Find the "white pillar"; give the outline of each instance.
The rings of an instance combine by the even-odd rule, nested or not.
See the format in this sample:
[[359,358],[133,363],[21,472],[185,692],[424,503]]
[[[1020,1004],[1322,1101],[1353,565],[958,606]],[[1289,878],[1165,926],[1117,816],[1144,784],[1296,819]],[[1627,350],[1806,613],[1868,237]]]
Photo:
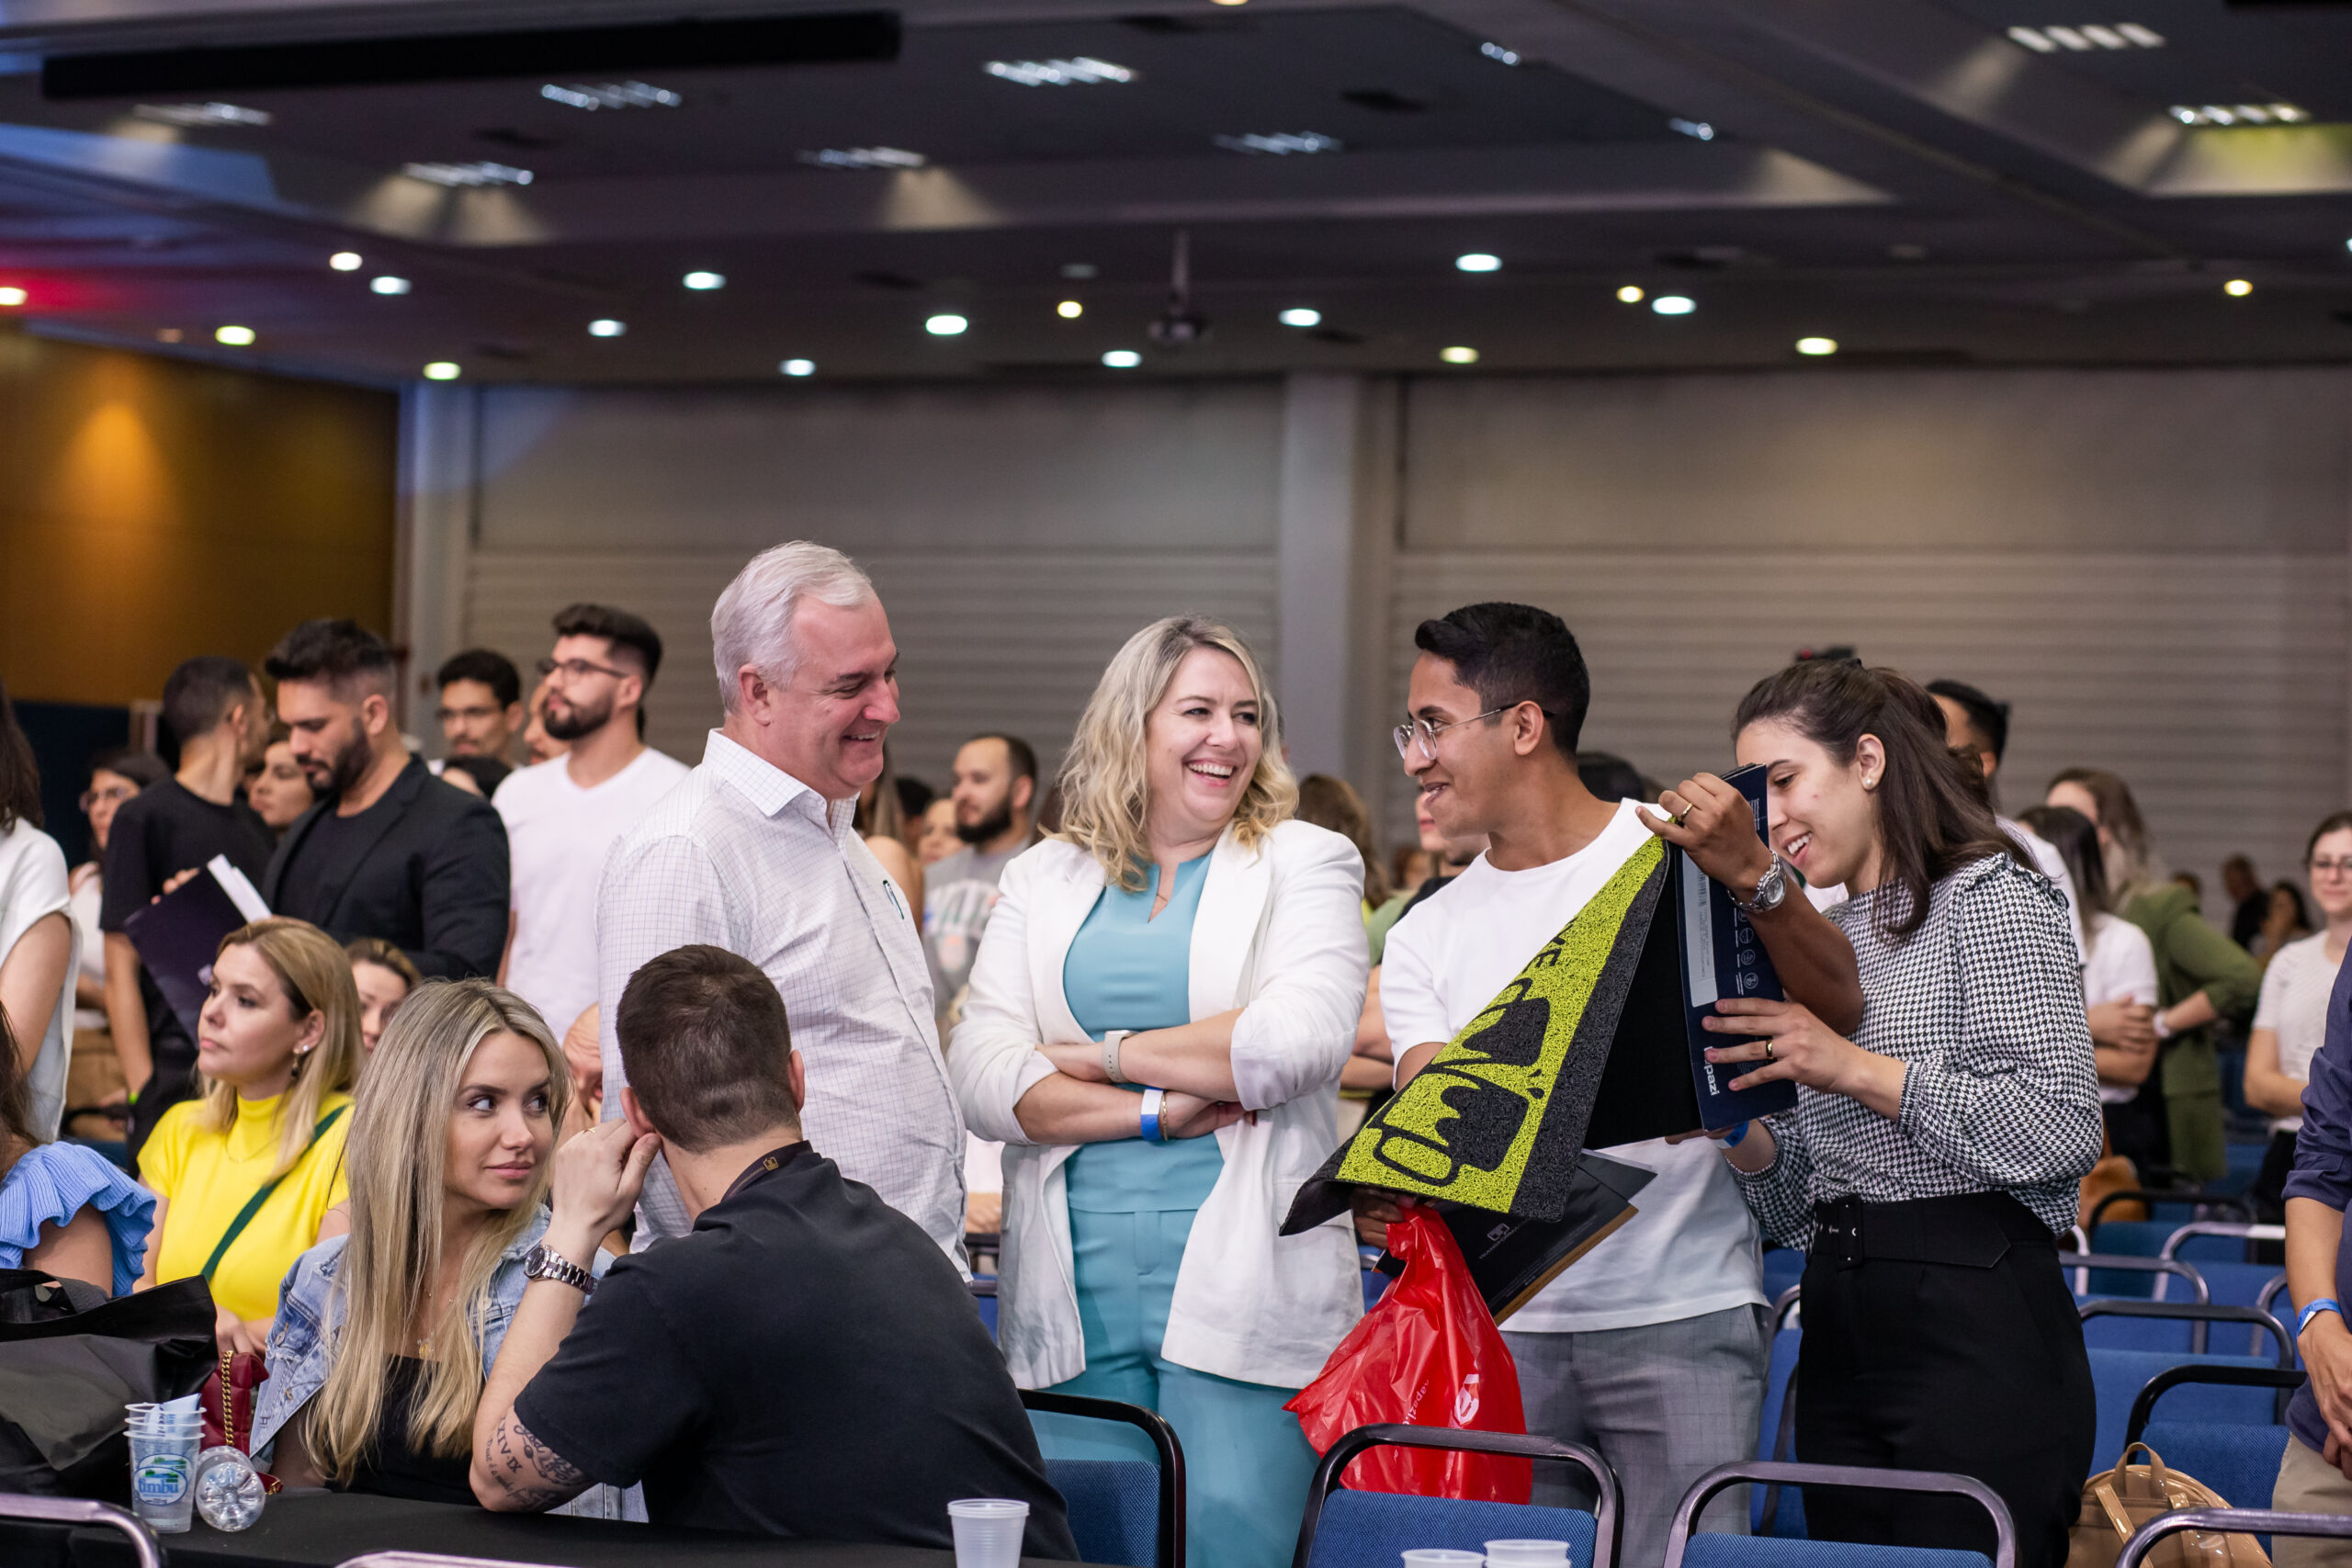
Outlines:
[[1361,384],[1353,376],[1302,373],[1289,377],[1285,390],[1278,521],[1278,688],[1291,764],[1298,774],[1318,772],[1344,774],[1348,764],[1346,739],[1351,691],[1350,631],[1354,551]]
[[430,678],[441,661],[460,646],[469,558],[478,526],[480,395],[476,389],[414,382],[401,395],[395,575],[395,643],[407,656],[399,720],[410,733],[431,739],[424,726],[432,710]]

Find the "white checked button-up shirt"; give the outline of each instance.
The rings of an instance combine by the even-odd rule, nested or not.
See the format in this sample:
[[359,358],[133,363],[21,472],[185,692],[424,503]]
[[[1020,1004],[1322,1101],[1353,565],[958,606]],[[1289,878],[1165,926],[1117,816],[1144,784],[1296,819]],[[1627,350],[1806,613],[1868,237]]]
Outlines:
[[[644,962],[684,944],[709,943],[744,956],[763,970],[780,991],[807,1077],[802,1124],[815,1148],[922,1226],[960,1267],[963,1263],[965,1126],[940,1054],[919,919],[852,827],[854,802],[832,803],[718,731],[711,731],[703,761],[615,846],[603,875],[598,922],[598,975],[605,1119],[617,1117],[625,1076],[615,1031],[619,999],[628,979]],[[639,1247],[691,1228],[667,1166],[657,1161],[640,1201]]]

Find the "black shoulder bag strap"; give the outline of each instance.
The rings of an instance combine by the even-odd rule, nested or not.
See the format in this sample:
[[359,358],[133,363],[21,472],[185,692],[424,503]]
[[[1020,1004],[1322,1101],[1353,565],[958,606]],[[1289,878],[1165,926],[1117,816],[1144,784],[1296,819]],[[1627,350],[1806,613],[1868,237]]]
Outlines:
[[201,1276],[208,1280],[211,1280],[228,1250],[286,1178],[298,1168],[318,1141],[350,1107],[347,1103],[331,1111],[317,1122],[302,1154],[287,1171],[265,1183],[254,1195],[232,1220],[201,1270]]

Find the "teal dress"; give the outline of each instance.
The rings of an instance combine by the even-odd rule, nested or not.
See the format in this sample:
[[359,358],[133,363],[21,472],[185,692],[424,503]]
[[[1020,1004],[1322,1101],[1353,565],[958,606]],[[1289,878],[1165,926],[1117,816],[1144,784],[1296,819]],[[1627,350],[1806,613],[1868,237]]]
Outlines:
[[[1195,1214],[1220,1176],[1224,1160],[1215,1135],[1150,1145],[1138,1136],[1081,1145],[1063,1166],[1087,1369],[1056,1391],[1124,1401],[1157,1410],[1174,1426],[1184,1450],[1188,1486],[1188,1568],[1284,1568],[1292,1557],[1317,1457],[1283,1404],[1297,1390],[1238,1382],[1175,1365],[1160,1357],[1177,1274]],[[1080,1026],[1098,1041],[1113,1028],[1138,1032],[1189,1023],[1190,944],[1210,860],[1204,856],[1179,865],[1168,906],[1151,918],[1159,876],[1155,866],[1138,894],[1106,886],[1067,953],[1063,979],[1066,998]],[[1067,1459],[1153,1457],[1133,1430],[1106,1434],[1103,1423],[1034,1416],[1047,1456]]]

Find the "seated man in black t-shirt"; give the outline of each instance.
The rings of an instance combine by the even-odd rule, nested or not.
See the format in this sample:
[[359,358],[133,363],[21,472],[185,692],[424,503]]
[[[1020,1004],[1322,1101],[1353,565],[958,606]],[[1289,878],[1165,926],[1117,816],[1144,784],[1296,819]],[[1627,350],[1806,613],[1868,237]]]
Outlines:
[[[555,1158],[552,1224],[525,1264],[530,1277],[477,1409],[471,1486],[486,1507],[509,1511],[547,1510],[597,1483],[642,1485],[652,1522],[823,1540],[952,1547],[949,1501],[994,1496],[1030,1504],[1024,1555],[1074,1561],[1077,1551],[1019,1397],[956,1270],[922,1229],[808,1146],[797,1124],[804,1077],[775,987],[749,961],[713,946],[685,946],[650,961],[632,976],[616,1010],[627,1117],[575,1137]],[[616,1262],[601,1282],[585,1273],[594,1247],[631,1211],[654,1153],[664,1152],[695,1225],[690,1234]]]

